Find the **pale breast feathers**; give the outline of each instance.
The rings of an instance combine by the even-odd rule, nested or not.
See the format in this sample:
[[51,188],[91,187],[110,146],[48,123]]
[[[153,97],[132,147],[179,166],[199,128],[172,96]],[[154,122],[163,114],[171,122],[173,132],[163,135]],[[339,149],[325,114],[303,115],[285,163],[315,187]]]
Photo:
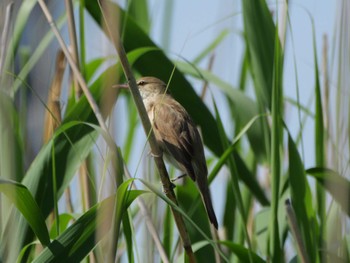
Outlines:
[[149,116],[152,122],[155,135],[158,141],[160,147],[161,147],[165,154],[171,155],[178,163],[179,168],[182,170],[187,170],[191,178],[195,180],[194,174],[191,162],[194,156],[193,142],[194,140],[193,133],[194,125],[188,114],[182,106],[177,102],[173,100],[171,104],[167,102],[167,98],[165,95],[159,103],[154,103],[152,109],[149,113]]

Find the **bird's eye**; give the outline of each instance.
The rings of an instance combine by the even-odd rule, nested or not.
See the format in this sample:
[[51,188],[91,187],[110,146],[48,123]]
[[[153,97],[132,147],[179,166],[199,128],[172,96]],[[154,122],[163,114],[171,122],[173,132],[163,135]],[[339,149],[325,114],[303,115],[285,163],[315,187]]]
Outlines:
[[147,83],[143,80],[140,80],[137,84],[140,86],[143,86]]

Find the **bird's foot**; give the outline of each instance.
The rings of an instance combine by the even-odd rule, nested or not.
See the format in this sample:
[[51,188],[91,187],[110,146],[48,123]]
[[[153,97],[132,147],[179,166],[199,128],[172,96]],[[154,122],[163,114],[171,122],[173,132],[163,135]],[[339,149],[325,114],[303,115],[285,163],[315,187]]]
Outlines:
[[169,188],[164,186],[163,184],[163,191],[166,195],[167,194],[173,190],[176,186],[176,185],[171,182],[170,183]]
[[175,184],[171,182],[171,186],[170,184],[171,189],[173,189],[177,186]]

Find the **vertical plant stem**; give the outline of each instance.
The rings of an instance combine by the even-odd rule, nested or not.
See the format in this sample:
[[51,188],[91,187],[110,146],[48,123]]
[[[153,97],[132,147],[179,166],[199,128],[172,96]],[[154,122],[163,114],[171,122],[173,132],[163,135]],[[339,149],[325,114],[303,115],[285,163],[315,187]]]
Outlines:
[[[77,39],[76,35],[75,22],[73,9],[72,0],[65,0],[65,2],[67,13],[68,28],[70,41],[71,45],[71,52],[73,60],[75,63],[78,69],[80,68],[79,65],[78,60],[79,62],[78,52]],[[75,76],[73,74],[73,76],[73,81],[75,90],[76,98],[78,98],[82,95],[82,91]]]
[[85,6],[85,0],[80,0],[79,11],[79,29],[80,57],[80,69],[84,78],[86,77],[85,74],[86,54],[85,37],[85,18],[84,14]]
[[271,205],[270,234],[270,247],[272,262],[281,262],[281,251],[282,253],[280,242],[279,234],[278,211],[279,198],[280,176],[280,150],[281,138],[280,138],[282,134],[281,129],[281,109],[282,105],[281,100],[281,69],[282,65],[281,60],[280,46],[278,34],[278,26],[276,26],[275,41],[275,45],[273,78],[272,101],[272,114],[271,145],[271,172],[272,194]]
[[79,177],[81,193],[81,197],[82,207],[84,212],[88,210],[91,206],[91,202],[90,189],[88,180],[88,169],[87,160],[84,160],[81,165],[79,169],[79,171],[80,177]]
[[134,138],[136,131],[137,121],[138,115],[137,111],[135,107],[128,107],[128,124],[127,133],[126,131],[127,136],[125,140],[125,146],[123,152],[124,159],[127,163],[129,160],[130,156],[134,140]]
[[[252,248],[252,247],[247,227],[248,219],[248,212],[244,205],[242,194],[240,190],[239,185],[238,178],[234,179],[235,176],[238,175],[238,171],[234,159],[232,158],[231,164],[232,168],[230,168],[234,171],[234,175],[232,176],[233,190],[236,201],[237,199],[237,204],[241,220],[241,229],[244,234],[246,241],[248,245],[248,254],[250,262],[254,262],[251,254]],[[237,232],[238,236],[239,236],[241,231]]]
[[58,208],[57,189],[57,184],[56,169],[55,150],[55,141],[53,138],[52,145],[52,182],[53,198],[54,210],[54,214],[56,221],[56,229],[57,237],[60,233],[59,228],[60,230],[59,213]]
[[[200,98],[203,100],[204,100],[206,94],[208,89],[208,81],[205,81],[201,92]],[[214,53],[210,56],[207,70],[210,72],[212,69],[214,62],[215,57],[215,53]]]
[[[65,0],[65,5],[66,5],[68,25],[69,35],[71,46],[71,52],[74,62],[79,70],[80,72],[78,49],[76,32],[76,28],[73,9],[72,0]],[[84,160],[79,169],[79,176],[81,192],[82,200],[82,206],[84,212],[88,210],[92,205],[91,198],[92,200],[91,193],[91,189],[89,184],[88,171],[88,161]],[[81,89],[76,77],[73,74],[73,84],[75,91],[75,95],[76,99],[79,99],[82,93],[82,89]]]
[[[298,105],[297,109],[298,115],[299,127],[299,131],[300,131],[296,141],[298,143],[300,139],[301,143],[301,154],[303,161],[305,158],[305,154],[303,136],[303,129],[304,125],[302,124],[306,121],[302,121],[301,110],[300,104],[301,106],[300,97],[300,92],[299,83],[298,70],[296,60],[297,62],[295,51],[293,54],[293,62],[295,74],[296,92],[296,97]],[[287,14],[290,31],[291,45],[292,43],[293,50],[295,49],[294,38],[289,15]],[[306,114],[305,117],[306,119]]]
[[[317,54],[315,30],[314,23],[312,19],[313,37],[314,63],[315,77],[315,150],[316,166],[320,167],[324,167],[325,165],[324,128],[323,109],[322,105],[321,90],[320,84],[318,63],[317,58]],[[324,251],[324,243],[326,220],[326,207],[325,209],[326,198],[324,189],[321,183],[316,182],[316,188],[317,210],[320,221],[319,249],[320,251]],[[322,253],[320,253],[321,259],[322,261]]]
[[3,66],[5,62],[5,52],[7,44],[7,38],[9,34],[10,23],[13,6],[13,4],[15,3],[11,2],[7,5],[6,10],[6,12],[4,21],[4,25],[3,30],[1,35],[0,44],[0,79],[1,81],[1,76],[3,76]]
[[284,50],[286,37],[286,29],[288,14],[288,0],[283,0],[281,16],[279,26],[280,31],[279,32],[279,37],[281,41],[281,46],[282,50]]
[[323,56],[322,54],[323,59],[322,63],[323,83],[324,105],[323,104],[324,116],[324,123],[325,129],[327,132],[328,136],[325,142],[325,158],[328,162],[326,166],[331,167],[332,163],[332,157],[329,153],[329,147],[327,146],[331,145],[331,142],[329,137],[332,131],[331,130],[331,123],[330,115],[331,113],[329,107],[329,82],[328,61],[328,38],[326,34],[324,34],[323,37]]
[[[62,84],[64,73],[66,66],[66,61],[63,53],[60,49],[57,53],[56,57],[55,74],[52,81],[49,91],[47,102],[47,107],[45,115],[44,124],[43,140],[45,144],[51,139],[55,131],[60,125],[62,120],[60,98],[61,94]],[[54,141],[53,139],[52,144],[53,152],[52,150],[53,170],[53,177],[54,211],[53,215],[56,220],[56,229],[58,235],[59,233],[59,218],[57,204],[57,199],[56,172],[54,150]],[[67,199],[67,205],[69,211],[72,207],[70,199]]]
[[47,102],[47,109],[45,114],[44,127],[43,140],[46,144],[52,137],[54,132],[61,123],[62,118],[61,113],[61,107],[60,100],[62,84],[64,73],[66,66],[66,61],[63,53],[60,49],[57,53],[56,59],[55,74],[50,87]]

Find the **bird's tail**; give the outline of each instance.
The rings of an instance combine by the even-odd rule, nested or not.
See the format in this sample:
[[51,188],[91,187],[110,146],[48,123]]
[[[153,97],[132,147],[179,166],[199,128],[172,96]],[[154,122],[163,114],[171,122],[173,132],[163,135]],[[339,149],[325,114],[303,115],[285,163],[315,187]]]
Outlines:
[[210,191],[209,189],[207,180],[206,180],[203,182],[199,180],[197,180],[197,184],[200,191],[201,196],[204,204],[210,221],[217,230],[218,228],[218,224],[216,216],[213,208]]

